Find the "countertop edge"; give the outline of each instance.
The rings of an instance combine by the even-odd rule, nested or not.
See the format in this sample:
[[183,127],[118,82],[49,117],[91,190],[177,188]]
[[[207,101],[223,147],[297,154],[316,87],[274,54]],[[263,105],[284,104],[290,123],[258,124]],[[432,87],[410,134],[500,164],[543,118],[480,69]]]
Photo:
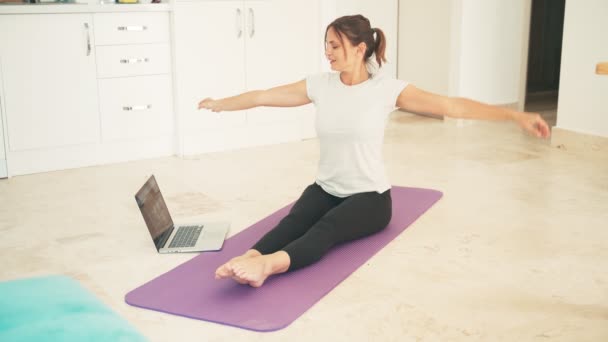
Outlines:
[[74,4],[54,4],[32,5],[0,5],[0,15],[23,14],[53,14],[76,13],[97,13],[120,12],[172,12],[172,4],[164,3],[159,4]]

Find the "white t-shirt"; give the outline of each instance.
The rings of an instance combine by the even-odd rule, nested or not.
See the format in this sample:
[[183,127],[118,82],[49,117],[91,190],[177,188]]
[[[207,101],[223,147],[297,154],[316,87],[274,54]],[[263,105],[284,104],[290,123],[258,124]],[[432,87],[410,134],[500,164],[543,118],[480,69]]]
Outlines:
[[388,76],[376,75],[361,83],[351,86],[342,83],[339,73],[328,72],[307,76],[306,83],[308,96],[316,108],[316,130],[320,145],[320,158],[316,181],[327,193],[339,197],[346,197],[357,193],[374,191],[381,193],[391,188],[385,172],[382,151],[385,130],[389,114],[395,109],[398,96],[408,83]]

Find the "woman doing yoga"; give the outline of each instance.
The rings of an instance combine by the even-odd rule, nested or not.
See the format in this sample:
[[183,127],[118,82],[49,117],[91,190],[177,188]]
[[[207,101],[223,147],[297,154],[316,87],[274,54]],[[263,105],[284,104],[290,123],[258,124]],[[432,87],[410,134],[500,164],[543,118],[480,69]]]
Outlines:
[[320,146],[320,158],[315,182],[305,189],[288,214],[280,223],[243,254],[232,259],[218,268],[215,275],[217,279],[231,278],[240,283],[256,287],[262,286],[268,276],[301,268],[316,262],[334,245],[373,234],[384,229],[391,219],[391,187],[385,172],[382,156],[384,133],[389,114],[397,107],[409,112],[426,113],[457,118],[492,120],[512,120],[526,131],[538,137],[546,138],[550,135],[548,125],[538,114],[521,112],[480,103],[469,99],[445,97],[427,92],[405,82],[379,73],[370,73],[368,66],[374,58],[380,68],[385,60],[386,37],[381,29],[371,27],[368,19],[360,15],[340,17],[327,26],[325,37],[325,55],[334,72],[316,74],[298,82],[265,90],[250,91],[236,96],[215,100],[208,98],[201,101],[197,107],[216,112],[242,110],[259,106],[290,107],[305,105],[312,102],[316,108],[316,130]]

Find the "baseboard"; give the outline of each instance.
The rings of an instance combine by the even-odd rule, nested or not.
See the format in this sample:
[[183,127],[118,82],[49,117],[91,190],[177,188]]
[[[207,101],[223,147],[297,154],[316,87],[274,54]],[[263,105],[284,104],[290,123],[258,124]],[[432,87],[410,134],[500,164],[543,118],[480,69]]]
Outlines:
[[559,149],[570,151],[591,151],[595,152],[604,151],[608,151],[608,137],[597,136],[573,131],[557,127],[553,127],[552,132],[551,145]]
[[36,149],[17,151],[7,151],[8,173],[11,177],[14,176],[61,170],[131,161],[152,158],[158,158],[173,155],[173,136],[158,136],[151,138],[142,139],[135,141],[123,141],[65,146],[42,149]]

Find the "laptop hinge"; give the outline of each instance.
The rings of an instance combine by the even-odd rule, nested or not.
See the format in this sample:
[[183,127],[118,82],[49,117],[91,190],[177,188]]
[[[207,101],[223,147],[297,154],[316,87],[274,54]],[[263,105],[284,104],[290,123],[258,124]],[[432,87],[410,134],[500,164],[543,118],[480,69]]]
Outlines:
[[165,231],[155,239],[155,243],[157,250],[159,250],[164,247],[167,241],[170,237],[174,229],[174,225],[171,225],[171,227]]

